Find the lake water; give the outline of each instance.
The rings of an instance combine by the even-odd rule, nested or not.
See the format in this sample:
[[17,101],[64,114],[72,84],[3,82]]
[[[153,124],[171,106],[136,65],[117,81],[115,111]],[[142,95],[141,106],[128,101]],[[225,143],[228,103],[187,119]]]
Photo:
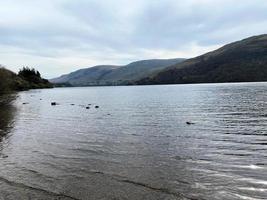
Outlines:
[[[151,200],[194,199],[208,199],[212,200],[221,199],[249,199],[267,199],[267,83],[243,83],[241,84],[213,84],[191,85],[109,87],[65,88],[25,91],[19,94],[13,105],[0,108],[0,199],[51,199],[136,200],[147,199]],[[58,102],[59,105],[51,106],[52,101]],[[187,120],[195,124],[187,126]],[[90,109],[85,108],[90,104]]]

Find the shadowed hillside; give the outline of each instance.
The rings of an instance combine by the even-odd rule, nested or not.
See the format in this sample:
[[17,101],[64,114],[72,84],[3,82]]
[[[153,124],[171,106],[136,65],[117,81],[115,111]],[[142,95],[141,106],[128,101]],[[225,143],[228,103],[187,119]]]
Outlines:
[[267,34],[253,37],[244,40],[229,44],[217,50],[195,58],[187,60],[184,62],[167,68],[154,75],[139,80],[135,84],[171,84],[194,83],[204,83],[227,82],[244,82],[267,81]]

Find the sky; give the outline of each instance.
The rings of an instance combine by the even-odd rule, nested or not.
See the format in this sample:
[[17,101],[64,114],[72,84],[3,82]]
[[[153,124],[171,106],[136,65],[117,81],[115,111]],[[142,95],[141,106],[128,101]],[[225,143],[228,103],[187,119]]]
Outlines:
[[216,49],[228,43],[256,35],[267,33],[267,0],[22,0],[0,0],[0,64],[16,72],[23,66],[33,67],[39,70],[45,78],[53,78],[82,68],[105,64],[122,65],[138,60],[158,58],[191,58]]

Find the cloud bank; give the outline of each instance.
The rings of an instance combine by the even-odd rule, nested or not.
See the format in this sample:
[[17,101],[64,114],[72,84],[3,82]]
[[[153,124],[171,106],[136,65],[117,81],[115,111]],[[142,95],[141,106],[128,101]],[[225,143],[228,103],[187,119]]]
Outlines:
[[168,0],[74,0],[48,0],[44,1],[36,0],[12,0],[8,1],[0,0],[0,11],[1,15],[0,22],[0,63],[15,71],[22,66],[37,67],[45,77],[50,78],[81,68],[101,64],[126,64],[132,61],[143,59],[183,57],[188,58],[196,56],[215,49],[227,43],[255,35],[267,33],[267,0],[261,0]]

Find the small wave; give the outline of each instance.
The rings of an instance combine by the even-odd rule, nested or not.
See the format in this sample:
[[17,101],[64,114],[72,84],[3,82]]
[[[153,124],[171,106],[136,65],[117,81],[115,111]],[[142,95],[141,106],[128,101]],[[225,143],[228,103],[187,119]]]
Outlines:
[[267,185],[267,181],[265,180],[256,179],[252,178],[243,178],[240,180],[244,181],[251,182],[249,183],[262,185]]
[[122,179],[124,180],[118,180],[121,182],[132,184],[138,186],[144,187],[151,190],[157,191],[163,193],[164,193],[175,196],[180,198],[184,198],[192,200],[196,200],[195,199],[189,198],[184,196],[184,195],[177,193],[173,192],[170,190],[166,188],[160,188],[156,187],[143,183],[130,180],[126,179]]
[[[119,175],[111,174],[99,171],[90,171],[89,173],[93,174],[97,174],[107,176],[116,181],[131,184],[140,187],[144,187],[144,188],[158,192],[164,193],[170,195],[180,198],[190,200],[202,200],[198,198],[196,198],[188,197],[183,194],[176,192],[173,191],[167,188],[156,187],[149,184],[135,181]],[[178,181],[176,182],[180,182],[184,184],[190,184],[187,182],[182,181]]]
[[64,194],[60,193],[57,193],[40,188],[35,187],[26,185],[26,184],[21,183],[12,181],[7,179],[3,177],[0,177],[0,181],[1,181],[11,186],[14,186],[19,188],[32,190],[40,192],[44,194],[59,198],[65,198],[73,200],[81,200],[74,197]]
[[263,169],[263,167],[251,164],[251,165],[242,166],[241,164],[239,167],[239,165],[235,167],[241,168],[244,168],[256,170],[259,169]]
[[264,200],[261,198],[257,198],[246,196],[240,194],[227,192],[225,191],[221,191],[219,192],[218,192],[220,199],[235,199],[237,198],[241,200]]
[[238,189],[247,191],[260,192],[266,192],[267,190],[266,188],[261,188],[247,187],[238,187]]
[[234,196],[238,197],[239,199],[248,200],[262,200],[262,199],[250,197],[238,194],[234,194]]

